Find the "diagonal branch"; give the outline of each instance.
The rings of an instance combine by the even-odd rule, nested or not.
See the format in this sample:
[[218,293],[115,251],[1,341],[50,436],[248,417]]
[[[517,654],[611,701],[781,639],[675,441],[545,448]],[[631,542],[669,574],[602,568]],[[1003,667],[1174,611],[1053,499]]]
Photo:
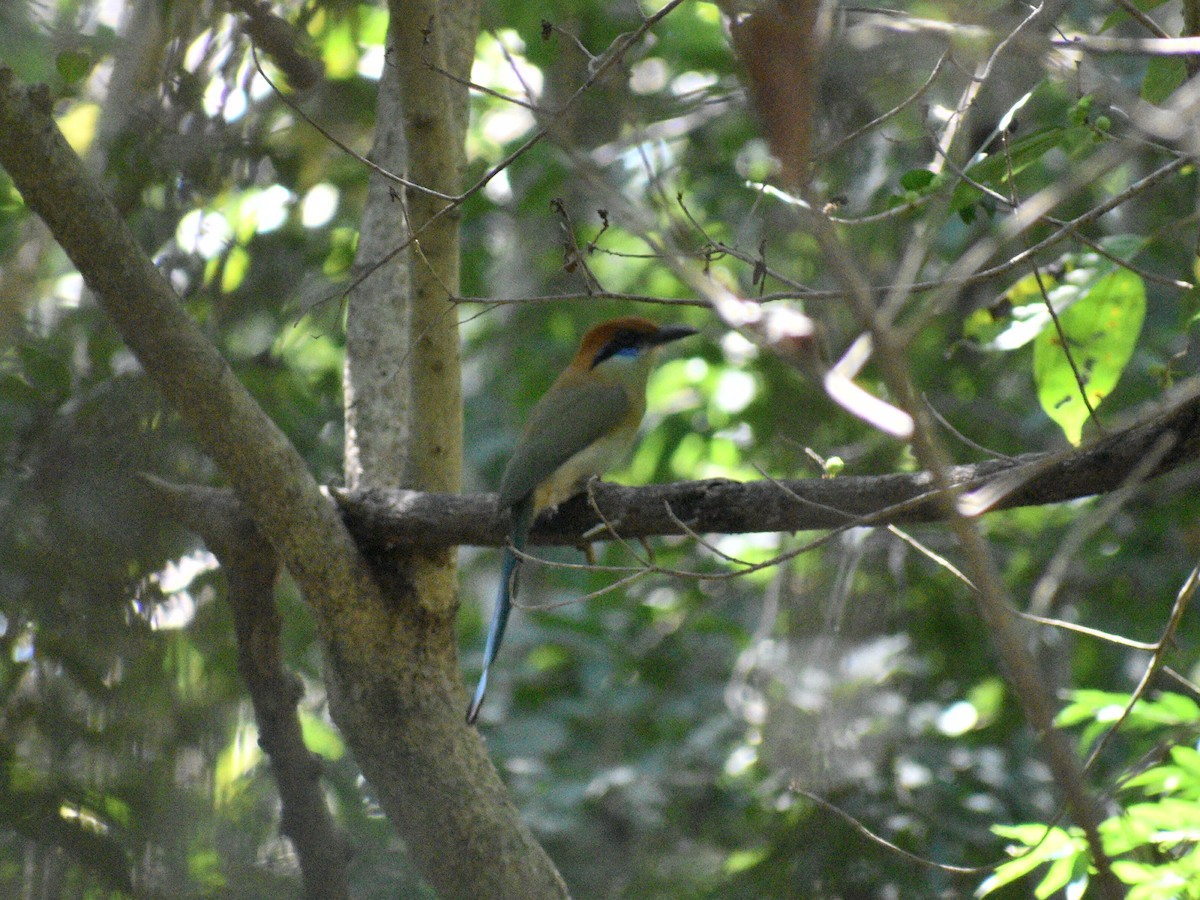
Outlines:
[[0,67],[0,160],[30,208],[45,221],[151,379],[192,430],[201,445],[226,474],[254,520],[302,588],[313,607],[324,639],[353,658],[368,652],[386,653],[377,630],[352,625],[361,617],[345,616],[347,624],[332,628],[340,610],[347,610],[369,597],[382,604],[377,588],[348,531],[329,505],[296,449],[237,379],[228,364],[184,310],[166,279],[139,245],[108,196],[89,175],[54,123],[50,95],[44,87],[24,88],[9,69]]

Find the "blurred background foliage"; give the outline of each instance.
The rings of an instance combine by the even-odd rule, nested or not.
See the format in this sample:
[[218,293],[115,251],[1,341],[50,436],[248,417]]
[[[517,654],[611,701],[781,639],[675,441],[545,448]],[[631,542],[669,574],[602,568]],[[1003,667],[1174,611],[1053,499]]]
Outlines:
[[[615,574],[531,566],[481,727],[518,804],[578,897],[961,897],[984,880],[918,866],[871,842],[796,791],[818,793],[908,851],[961,866],[1000,860],[1006,843],[991,826],[1052,819],[1057,795],[991,653],[967,591],[943,569],[885,530],[854,529],[781,565],[733,580],[649,576],[590,600]],[[125,350],[61,252],[0,174],[0,894],[8,896],[297,896],[297,863],[277,829],[278,802],[239,683],[221,577],[210,555],[147,504],[137,476],[219,482]],[[646,437],[618,481],[821,476],[816,457],[840,457],[853,475],[912,469],[908,451],[847,415],[789,368],[691,305],[662,308],[586,296],[589,277],[606,291],[684,299],[690,291],[647,251],[642,234],[664,235],[745,296],[780,285],[755,283],[755,259],[812,288],[836,287],[785,204],[753,187],[771,171],[716,5],[687,2],[553,126],[553,132],[464,205],[463,297],[498,301],[572,293],[574,300],[462,305],[468,491],[492,490],[521,421],[591,322],[631,311],[699,326],[706,337],[680,346],[651,382]],[[342,304],[368,172],[308,125],[258,76],[237,14],[210,0],[47,0],[0,6],[0,57],[24,79],[51,83],[60,122],[234,369],[327,483],[340,480]],[[1043,613],[1152,641],[1199,550],[1195,466],[1147,485],[1075,551]],[[1107,106],[1172,76],[1133,57],[1042,70],[1036,59],[991,82],[974,148],[1021,93],[1037,88],[1010,130],[1013,142],[1055,128],[1018,174],[1022,195],[1054,182],[1102,145],[1125,140],[1127,161],[1062,204],[1060,217],[1079,214],[1163,162],[1160,150],[1124,139]],[[968,289],[922,327],[909,351],[913,374],[931,405],[970,440],[1004,454],[1057,448],[1065,440],[1038,403],[1030,348],[992,353],[963,338],[969,315],[1002,299],[1028,269]],[[991,43],[972,35],[952,42],[954,62],[919,103],[816,164],[816,189],[851,220],[914,202],[913,209],[843,229],[863,271],[884,284],[920,216],[932,132]],[[634,4],[502,2],[486,4],[474,80],[550,110],[576,91],[610,41],[641,22]],[[422,896],[424,890],[327,719],[315,636],[304,606],[286,581],[280,585],[289,663],[305,682],[306,738],[327,760],[329,800],[351,839],[355,897]],[[303,32],[326,77],[290,99],[349,147],[368,150],[387,21],[382,6],[332,0],[275,7]],[[852,17],[840,22],[821,84],[819,150],[905,100],[930,76],[947,42],[926,32],[869,28]],[[1130,409],[1194,370],[1195,293],[1148,281],[1144,327],[1105,411]],[[1188,280],[1195,255],[1195,173],[1189,170],[1093,225],[1088,236],[1141,235],[1140,267]],[[1022,603],[1094,500],[989,515],[983,524],[1014,596]],[[1062,686],[1122,692],[1137,683],[1146,654],[1048,628],[1033,635],[1044,663]],[[654,541],[658,564],[715,577],[732,571],[723,556],[762,560],[816,536],[765,534]],[[527,108],[481,92],[473,98],[468,184],[545,123]],[[475,677],[499,558],[494,549],[461,549],[463,673]],[[998,223],[996,204],[968,195],[939,229],[930,278]],[[1106,786],[1154,744],[1117,735],[1091,777]],[[809,302],[839,352],[855,332],[841,300]],[[1110,4],[1071,3],[1066,24],[1092,34],[1103,28]],[[973,24],[1011,23],[1016,4],[971,4]],[[954,21],[961,3],[891,3],[924,18]],[[1198,626],[1184,620],[1175,667],[1190,676]],[[605,566],[636,567],[639,548],[599,547]],[[912,534],[954,560],[946,529],[927,525]],[[1172,742],[1195,744],[1196,723],[1173,723]],[[980,451],[954,441],[958,461],[979,460]],[[577,552],[547,551],[550,561],[580,562]],[[1130,22],[1112,21],[1109,33],[1138,34]],[[861,383],[882,393],[869,368]]]

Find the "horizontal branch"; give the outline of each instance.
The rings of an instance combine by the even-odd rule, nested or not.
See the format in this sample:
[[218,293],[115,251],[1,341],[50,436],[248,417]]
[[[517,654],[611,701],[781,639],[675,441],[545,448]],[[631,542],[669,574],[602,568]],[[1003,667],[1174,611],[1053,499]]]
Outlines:
[[1068,37],[1052,38],[1052,44],[1059,49],[1077,49],[1098,54],[1119,54],[1164,57],[1200,56],[1200,37],[1160,38],[1128,38],[1088,35],[1075,35]]
[[[539,519],[530,535],[531,543],[569,545],[607,538],[606,521],[624,538],[701,533],[791,532],[864,524],[878,525],[935,521],[945,518],[927,473],[913,473],[740,483],[725,479],[632,487],[597,481],[590,496],[575,497]],[[1147,477],[1155,477],[1200,458],[1200,396],[1192,396],[1150,421],[1108,436],[1083,449],[957,466],[950,471],[952,489],[960,493],[1000,485],[1004,486],[988,510],[1050,504],[1106,493],[1119,487],[1142,459],[1155,452],[1162,455]],[[334,488],[330,491],[341,506],[350,529],[363,547],[398,545],[438,546],[455,545],[501,546],[507,541],[510,520],[498,508],[495,494],[456,495],[397,490],[346,491]]]

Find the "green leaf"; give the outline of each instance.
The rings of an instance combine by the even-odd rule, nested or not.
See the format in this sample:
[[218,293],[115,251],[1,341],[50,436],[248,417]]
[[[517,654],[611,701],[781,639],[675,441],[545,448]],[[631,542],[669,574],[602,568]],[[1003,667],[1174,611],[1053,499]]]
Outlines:
[[[1127,853],[1150,844],[1154,833],[1152,828],[1141,822],[1121,814],[1113,816],[1101,823],[1100,832],[1105,851],[1112,857]],[[1128,784],[1123,784],[1122,789],[1126,788]]]
[[1124,815],[1154,830],[1154,843],[1159,846],[1173,846],[1194,842],[1200,838],[1200,805],[1189,799],[1181,799],[1174,797],[1160,797],[1151,801],[1133,804],[1126,808]]
[[1102,710],[1110,708],[1123,708],[1128,701],[1130,695],[1118,693],[1094,690],[1078,690],[1071,693],[1071,701],[1056,715],[1055,722],[1056,727],[1069,727],[1096,718]]
[[755,849],[735,851],[729,854],[725,863],[725,872],[730,873],[735,873],[747,870],[763,862],[769,855],[769,848],[755,848]]
[[1082,879],[1086,883],[1088,864],[1087,857],[1082,846],[1076,845],[1075,852],[1060,856],[1052,862],[1046,874],[1035,890],[1035,896],[1040,900],[1046,900],[1060,890]]
[[1140,94],[1142,99],[1156,105],[1164,102],[1187,78],[1187,69],[1184,61],[1176,57],[1155,57],[1150,60],[1142,84]]
[[55,60],[56,70],[66,84],[74,84],[80,81],[90,73],[92,66],[92,57],[85,52],[76,50],[64,50],[57,55]]
[[1171,748],[1171,755],[1181,774],[1186,774],[1194,782],[1200,782],[1200,752],[1193,747],[1181,745]]
[[934,173],[926,169],[912,169],[902,174],[899,180],[901,185],[905,190],[912,191],[919,191],[927,187],[934,181],[935,177]]
[[[1046,327],[1034,341],[1034,377],[1039,399],[1044,410],[1063,430],[1068,440],[1077,446],[1089,413],[1080,391],[1080,379],[1093,408],[1099,405],[1114,389],[1134,349],[1144,320],[1146,303],[1145,286],[1140,276],[1127,270],[1118,270],[1102,278],[1083,292],[1077,301],[1058,316],[1062,334],[1054,327]],[[1063,347],[1064,338],[1074,364],[1074,370]]]
[[345,754],[345,746],[340,733],[323,719],[305,710],[300,710],[299,714],[304,744],[312,752],[328,760],[338,760]]
[[1176,767],[1167,765],[1155,766],[1128,779],[1120,786],[1125,790],[1140,789],[1142,794],[1147,795],[1162,794],[1176,789],[1179,784],[1179,773]]
[[1184,695],[1172,692],[1165,692],[1154,700],[1154,704],[1160,711],[1160,722],[1174,724],[1193,724],[1200,721],[1200,705],[1190,698]]
[[[966,174],[974,182],[1001,189],[1007,185],[1010,175],[1015,176],[1056,148],[1067,146],[1091,132],[1086,125],[1068,126],[1056,126],[1040,129],[1008,145],[1007,151],[1003,148],[991,153],[968,168]],[[971,184],[963,182],[955,188],[951,207],[956,213],[976,203],[985,195]]]
[[1003,887],[1016,881],[1027,875],[1043,863],[1043,859],[1036,857],[1031,852],[1012,861],[1001,863],[990,876],[981,883],[975,894],[979,897],[984,897]]
[[1009,846],[1006,851],[1016,858],[998,865],[992,875],[979,886],[976,895],[982,897],[1025,876],[1043,864],[1052,862],[1067,852],[1073,852],[1074,841],[1069,833],[1061,828],[1051,827],[1036,823],[1011,826],[993,826],[992,831],[999,836],[1014,840],[1025,846]]

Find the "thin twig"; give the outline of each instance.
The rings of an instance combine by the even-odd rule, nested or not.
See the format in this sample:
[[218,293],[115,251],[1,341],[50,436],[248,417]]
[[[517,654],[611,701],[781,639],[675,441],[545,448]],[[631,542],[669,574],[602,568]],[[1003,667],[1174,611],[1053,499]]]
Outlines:
[[1073,632],[1098,639],[1106,642],[1136,650],[1147,651],[1153,651],[1158,644],[1137,641],[1097,629],[1060,619],[1045,617],[1018,610],[1013,610],[1014,614],[1020,618],[1036,624]]
[[840,139],[828,147],[820,150],[814,156],[814,163],[826,160],[863,135],[886,123],[921,99],[933,85],[945,65],[951,52],[947,49],[939,58],[927,79],[913,94],[896,106]]
[[[444,68],[433,63],[427,63],[432,70],[452,81],[477,93],[483,94],[539,114],[546,112],[533,102],[526,101],[454,74]],[[442,199],[452,199],[447,196]]]
[[789,786],[790,791],[801,796],[825,810],[839,817],[871,842],[897,854],[910,861],[922,866],[955,875],[966,876],[975,876],[992,872],[1001,862],[979,867],[964,867],[941,863],[919,856],[889,841],[871,830],[851,814],[823,798],[800,787],[794,780]]
[[724,560],[740,566],[751,567],[753,563],[733,556],[721,550],[694,530],[675,513],[669,501],[664,500],[664,506],[671,521],[698,544]]
[[624,537],[620,535],[613,523],[608,519],[600,508],[596,501],[594,490],[595,482],[599,479],[593,478],[586,483],[586,495],[589,506],[602,523],[602,529],[607,531],[630,555],[634,559],[645,568],[651,568],[654,564],[649,560],[644,558],[638,554]]
[[943,556],[937,553],[908,533],[893,525],[888,525],[887,530],[947,571],[966,586],[973,591],[977,590],[976,586],[966,575]]
[[952,425],[949,421],[932,403],[926,394],[922,395],[926,408],[936,421],[954,437],[965,445],[989,457],[1007,460],[1011,460],[1015,458],[983,446],[970,438]]
[[1130,16],[1158,38],[1171,38],[1170,34],[1163,29],[1131,0],[1115,0],[1117,4]]
[[1126,720],[1147,689],[1151,681],[1164,664],[1164,659],[1188,605],[1200,582],[1200,564],[1193,568],[1177,594],[1166,626],[1159,640],[1156,644],[1150,661],[1121,714],[1099,738],[1084,763],[1085,770],[1090,769],[1109,740]]
[[426,187],[387,170],[355,151],[306,114],[288,95],[281,91],[266,73],[259,59],[256,47],[251,43],[251,54],[258,73],[281,101],[322,136],[349,156],[387,180],[420,193],[447,201],[453,201],[457,198]]

